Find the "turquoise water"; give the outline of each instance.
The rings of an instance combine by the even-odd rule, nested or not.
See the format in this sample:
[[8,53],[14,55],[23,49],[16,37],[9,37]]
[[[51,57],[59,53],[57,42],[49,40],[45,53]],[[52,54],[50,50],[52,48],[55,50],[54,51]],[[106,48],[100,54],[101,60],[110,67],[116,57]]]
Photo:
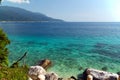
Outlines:
[[8,36],[11,41],[11,43],[8,47],[10,52],[9,57],[10,63],[12,63],[15,61],[27,51],[28,53],[26,58],[22,61],[21,60],[21,64],[25,63],[31,65],[35,65],[39,60],[47,58],[48,59],[52,60],[53,64],[53,66],[47,71],[53,71],[63,77],[68,77],[73,75],[75,76],[80,73],[84,71],[87,68],[92,67],[90,68],[102,69],[103,67],[107,67],[108,71],[112,72],[116,72],[120,71],[120,44],[120,23],[45,23],[38,23],[40,22],[32,23],[21,23],[9,22],[7,23],[0,23],[0,24],[6,33],[7,31]]

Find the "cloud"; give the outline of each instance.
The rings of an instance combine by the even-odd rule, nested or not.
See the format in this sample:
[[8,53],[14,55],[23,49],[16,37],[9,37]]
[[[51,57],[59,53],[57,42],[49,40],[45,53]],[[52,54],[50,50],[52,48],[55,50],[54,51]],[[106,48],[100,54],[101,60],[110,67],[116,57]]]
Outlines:
[[30,1],[28,0],[7,0],[7,1],[15,3],[20,3],[18,4],[25,3],[30,3]]

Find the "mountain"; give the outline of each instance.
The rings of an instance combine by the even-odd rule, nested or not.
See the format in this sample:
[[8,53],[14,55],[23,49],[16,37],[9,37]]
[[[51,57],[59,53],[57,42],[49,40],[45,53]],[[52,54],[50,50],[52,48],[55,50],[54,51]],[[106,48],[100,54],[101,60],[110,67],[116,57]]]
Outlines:
[[55,19],[54,19],[43,14],[39,13],[37,13],[25,10],[20,8],[7,6],[0,6],[0,21],[61,21],[63,20]]

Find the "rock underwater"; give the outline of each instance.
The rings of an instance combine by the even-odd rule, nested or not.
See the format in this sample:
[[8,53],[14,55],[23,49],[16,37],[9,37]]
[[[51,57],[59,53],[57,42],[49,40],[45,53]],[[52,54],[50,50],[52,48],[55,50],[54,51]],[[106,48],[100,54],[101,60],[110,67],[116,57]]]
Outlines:
[[39,66],[41,66],[45,69],[46,69],[52,65],[52,62],[50,60],[46,59],[42,60],[41,59],[38,63]]
[[[47,72],[46,70],[50,65],[51,67],[52,62],[50,60],[46,59],[42,60],[41,60],[38,65],[34,66],[31,66],[29,69],[28,76],[29,80],[64,80],[63,78],[59,78],[57,74],[53,72]],[[89,68],[87,68],[83,73],[81,76],[82,77],[77,79],[73,76],[69,77],[71,78],[65,79],[66,80],[120,80],[120,75],[116,73],[112,73],[105,71],[95,69]]]

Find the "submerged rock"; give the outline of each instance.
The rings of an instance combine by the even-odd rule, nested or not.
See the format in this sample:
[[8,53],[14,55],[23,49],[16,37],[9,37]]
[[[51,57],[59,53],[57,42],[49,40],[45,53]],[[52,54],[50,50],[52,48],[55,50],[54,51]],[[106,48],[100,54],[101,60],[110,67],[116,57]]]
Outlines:
[[120,77],[120,71],[116,73],[119,75]]
[[69,77],[73,80],[77,80],[78,79],[73,76]]
[[38,64],[38,65],[44,67],[42,68],[46,69],[52,65],[52,62],[50,60],[46,59],[42,60],[40,60]]
[[119,75],[117,74],[104,71],[94,69],[88,68],[90,69],[86,69],[83,74],[83,76],[84,80],[119,80]]
[[108,44],[102,43],[97,43],[93,46],[96,48],[104,48],[108,46]]
[[107,71],[109,69],[106,67],[102,67],[103,72],[104,71]]
[[63,78],[58,78],[58,80],[63,80]]
[[66,80],[80,80],[78,79],[73,76],[72,76]]

